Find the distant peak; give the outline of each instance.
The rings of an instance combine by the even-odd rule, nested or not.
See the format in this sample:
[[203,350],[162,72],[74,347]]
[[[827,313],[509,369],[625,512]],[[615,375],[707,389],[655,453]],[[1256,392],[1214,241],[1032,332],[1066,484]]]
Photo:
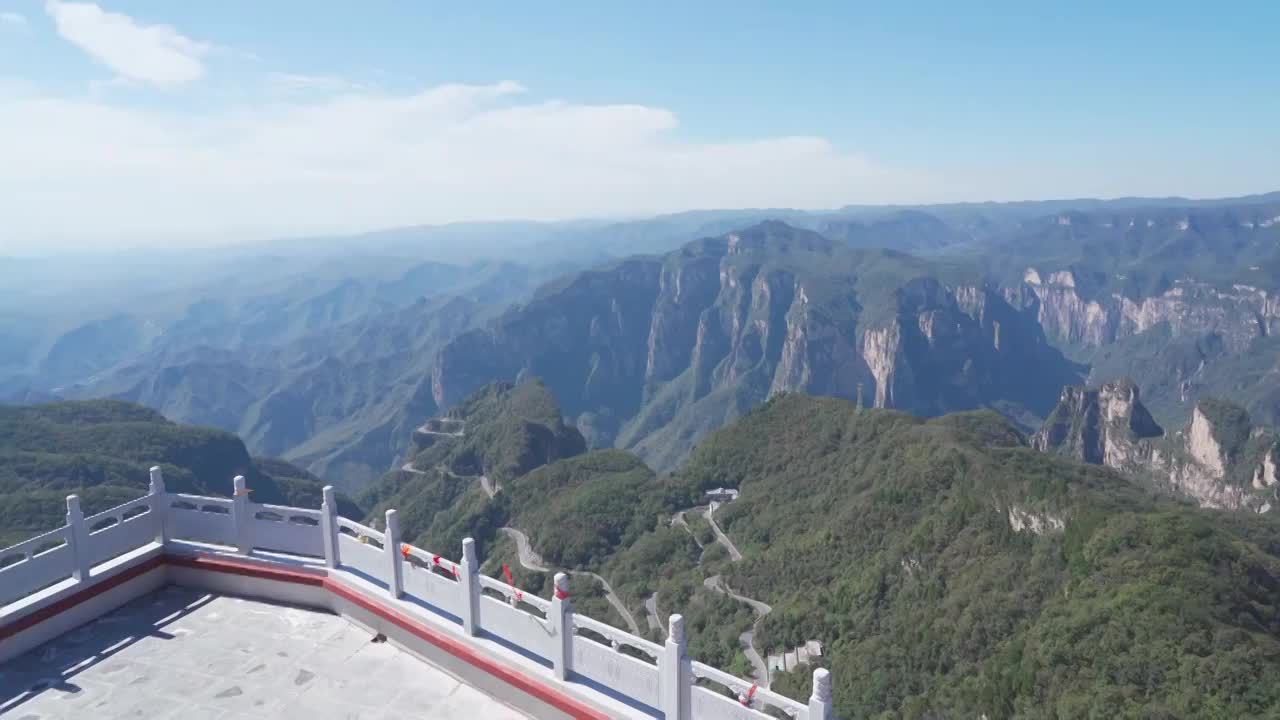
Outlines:
[[765,251],[792,251],[829,252],[832,248],[832,242],[816,232],[795,227],[779,220],[766,220],[740,230],[728,233],[722,237],[730,254],[740,254]]

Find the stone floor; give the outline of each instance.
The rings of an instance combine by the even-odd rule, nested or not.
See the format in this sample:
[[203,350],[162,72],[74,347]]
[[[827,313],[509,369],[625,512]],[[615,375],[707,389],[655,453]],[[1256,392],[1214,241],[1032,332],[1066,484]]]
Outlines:
[[368,633],[337,616],[171,587],[133,602],[0,667],[0,715],[9,720],[43,720],[47,718],[229,720],[290,717],[296,720],[415,719],[516,720],[524,715],[464,684],[442,671],[384,642],[373,642]]

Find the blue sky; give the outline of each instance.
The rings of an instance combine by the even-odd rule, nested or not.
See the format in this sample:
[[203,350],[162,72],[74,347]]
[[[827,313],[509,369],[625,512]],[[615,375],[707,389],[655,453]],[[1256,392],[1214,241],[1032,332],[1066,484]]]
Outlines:
[[706,207],[782,206],[831,207],[841,204],[1132,195],[1222,196],[1280,189],[1279,3],[982,3],[981,11],[962,3],[699,3],[183,2],[104,0],[98,4],[0,0],[0,159],[0,249],[55,242],[110,243],[225,242],[284,234],[347,231],[414,223],[480,219],[620,216]]

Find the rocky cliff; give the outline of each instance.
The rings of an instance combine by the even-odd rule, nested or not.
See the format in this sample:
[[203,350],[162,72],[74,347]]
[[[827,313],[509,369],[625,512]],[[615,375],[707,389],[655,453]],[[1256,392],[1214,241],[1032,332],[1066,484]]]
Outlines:
[[1140,441],[1163,435],[1163,431],[1140,401],[1138,388],[1127,378],[1095,388],[1072,386],[1064,387],[1057,406],[1041,428],[1031,439],[1032,446],[1041,451],[1059,451],[1083,462],[1105,465],[1122,470],[1136,469],[1143,460]]
[[1096,211],[1069,211],[1024,221],[1002,241],[989,248],[983,261],[1012,304],[1035,315],[1049,340],[1075,360],[1091,365],[1089,383],[1097,384],[1123,375],[1143,386],[1145,402],[1156,419],[1167,426],[1184,424],[1198,397],[1222,397],[1245,406],[1261,422],[1280,425],[1280,373],[1275,359],[1280,353],[1280,226],[1280,203],[1267,196],[1254,201]]
[[[1220,336],[1230,352],[1242,352],[1254,338],[1273,334],[1280,329],[1280,296],[1257,287],[1237,283],[1228,289],[1220,289],[1211,284],[1185,279],[1176,280],[1172,287],[1156,295],[1135,300],[1116,292],[1088,300],[1077,291],[1075,275],[1069,271],[1044,272],[1028,267],[1023,278],[1028,293],[1010,292],[1010,298],[1034,306],[1039,322],[1052,339],[1067,344],[1098,347],[1142,333],[1166,323],[1173,337],[1213,334]],[[1034,304],[1026,303],[1033,296]]]
[[1275,434],[1253,426],[1248,413],[1238,406],[1206,397],[1197,402],[1185,427],[1175,434],[1164,434],[1141,402],[1137,386],[1127,378],[1095,388],[1064,387],[1058,404],[1042,428],[1031,439],[1032,446],[1040,451],[1065,454],[1087,463],[1109,466],[1162,488],[1191,498],[1206,507],[1268,512],[1277,502],[1276,458],[1279,448]]
[[533,301],[447,344],[437,357],[432,382],[435,403],[445,408],[486,382],[534,375],[543,378],[592,445],[634,448],[657,467],[671,467],[703,435],[775,394],[795,391],[855,398],[863,391],[867,403],[928,415],[991,406],[1028,425],[1046,416],[1061,385],[1079,381],[1082,372],[1048,344],[1034,313],[1015,306],[974,272],[933,264],[898,252],[858,250],[777,221],[693,243],[659,258],[637,258],[575,276],[540,291]]

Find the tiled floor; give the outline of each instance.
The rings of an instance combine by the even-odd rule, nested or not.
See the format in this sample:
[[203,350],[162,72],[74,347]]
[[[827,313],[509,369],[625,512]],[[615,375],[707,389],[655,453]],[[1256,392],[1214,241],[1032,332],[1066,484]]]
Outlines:
[[389,644],[372,642],[368,633],[337,616],[171,587],[133,602],[0,667],[0,715],[9,720],[151,718],[191,720],[237,720],[249,718],[290,718],[294,720],[409,719],[514,720],[527,717]]

